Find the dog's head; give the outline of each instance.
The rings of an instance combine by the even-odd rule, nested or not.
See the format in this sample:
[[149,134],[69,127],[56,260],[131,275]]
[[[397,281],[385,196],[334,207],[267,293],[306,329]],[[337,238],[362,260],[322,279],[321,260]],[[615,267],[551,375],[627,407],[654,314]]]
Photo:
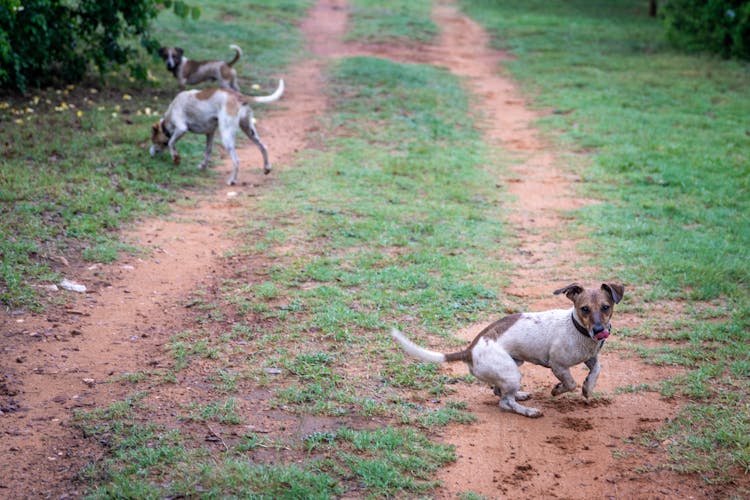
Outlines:
[[174,71],[179,65],[182,59],[184,52],[183,48],[175,47],[160,47],[158,50],[158,54],[166,63],[167,69],[170,71]]
[[595,340],[603,340],[609,336],[610,320],[613,313],[614,305],[620,302],[624,294],[624,287],[617,283],[603,283],[600,288],[586,289],[576,282],[553,292],[555,295],[564,294],[573,302],[575,310],[575,316],[591,338]]
[[152,129],[151,138],[152,144],[149,151],[152,156],[168,147],[170,136],[164,127],[164,120],[162,119],[152,125]]

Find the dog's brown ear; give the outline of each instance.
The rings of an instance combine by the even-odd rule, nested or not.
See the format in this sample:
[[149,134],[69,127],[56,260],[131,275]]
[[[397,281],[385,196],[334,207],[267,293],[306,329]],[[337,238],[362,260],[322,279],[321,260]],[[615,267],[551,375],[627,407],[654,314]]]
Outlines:
[[175,50],[177,54],[177,57],[180,58],[183,56],[184,52],[184,50],[183,49],[179,47],[175,47]]
[[604,283],[601,285],[601,289],[608,293],[612,299],[616,304],[620,302],[624,295],[624,288],[621,284],[615,283]]
[[573,283],[556,291],[552,292],[556,295],[560,294],[564,294],[573,302],[577,296],[584,291],[583,287],[577,283]]

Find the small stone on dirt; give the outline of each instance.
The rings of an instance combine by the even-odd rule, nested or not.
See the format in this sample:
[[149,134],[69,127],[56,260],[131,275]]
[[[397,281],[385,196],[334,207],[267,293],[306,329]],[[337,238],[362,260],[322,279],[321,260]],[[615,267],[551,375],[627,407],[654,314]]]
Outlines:
[[80,293],[86,293],[86,286],[73,281],[64,278],[60,285],[64,289]]

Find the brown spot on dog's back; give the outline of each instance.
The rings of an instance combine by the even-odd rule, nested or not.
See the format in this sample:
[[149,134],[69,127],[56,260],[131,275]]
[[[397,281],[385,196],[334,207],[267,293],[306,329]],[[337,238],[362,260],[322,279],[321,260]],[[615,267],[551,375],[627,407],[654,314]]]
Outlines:
[[522,313],[516,313],[504,317],[496,321],[488,326],[478,334],[467,348],[461,351],[444,355],[447,362],[456,361],[464,361],[468,363],[472,363],[471,352],[481,338],[485,338],[493,341],[499,338],[502,334],[508,330],[522,317]]
[[491,324],[481,331],[474,340],[471,345],[473,347],[477,343],[480,338],[485,338],[489,340],[496,340],[504,333],[508,330],[522,317],[522,313],[516,313],[504,317]]
[[215,94],[221,90],[217,88],[210,88],[208,89],[204,89],[200,91],[196,94],[196,99],[201,100],[210,100],[214,95]]

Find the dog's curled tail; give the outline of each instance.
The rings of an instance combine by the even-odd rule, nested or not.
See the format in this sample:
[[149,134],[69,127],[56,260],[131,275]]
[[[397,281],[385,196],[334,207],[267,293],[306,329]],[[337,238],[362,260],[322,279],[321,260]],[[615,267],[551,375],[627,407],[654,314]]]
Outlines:
[[285,88],[284,80],[280,79],[276,90],[272,94],[265,96],[254,96],[253,98],[255,102],[266,103],[272,102],[277,100],[283,95]]
[[243,53],[241,49],[238,45],[232,44],[229,45],[230,49],[231,49],[235,51],[235,57],[231,61],[227,63],[230,67],[232,66],[239,60]]
[[398,330],[392,327],[391,334],[393,337],[407,353],[424,361],[441,363],[446,361],[446,356],[441,353],[423,348],[415,344],[411,341],[402,333]]

